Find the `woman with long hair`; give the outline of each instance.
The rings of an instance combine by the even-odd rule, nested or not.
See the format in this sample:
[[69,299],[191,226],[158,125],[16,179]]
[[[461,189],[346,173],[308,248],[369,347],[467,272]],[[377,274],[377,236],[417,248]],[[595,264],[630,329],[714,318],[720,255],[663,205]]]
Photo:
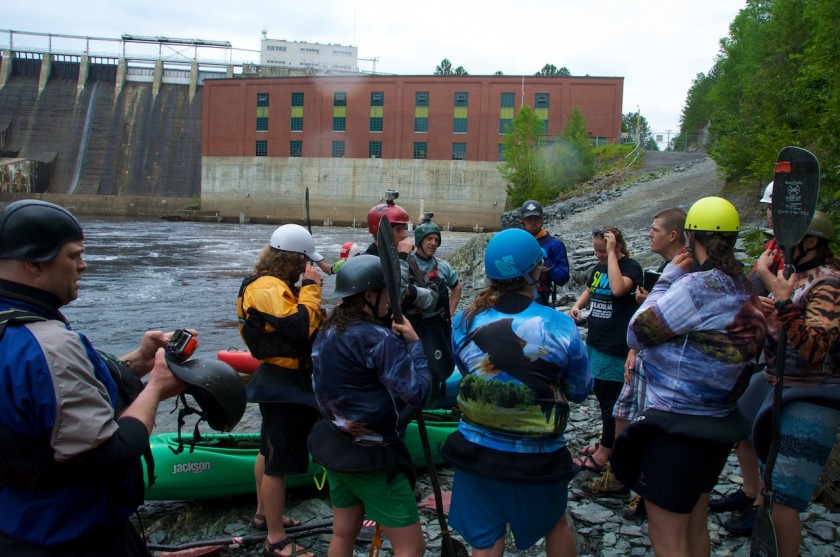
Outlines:
[[485,252],[485,268],[490,284],[476,296],[471,306],[454,318],[452,341],[457,367],[462,373],[457,401],[463,415],[457,431],[450,435],[440,452],[455,468],[449,523],[470,543],[473,557],[502,557],[508,526],[519,549],[529,548],[544,536],[546,556],[554,557],[575,555],[575,543],[565,516],[569,481],[576,471],[566,446],[564,432],[569,413],[568,401],[582,402],[593,388],[585,351],[576,326],[568,316],[535,302],[537,286],[545,253],[533,236],[521,229],[507,229],[492,237]]
[[308,442],[313,458],[326,469],[333,509],[333,532],[328,555],[332,557],[352,557],[355,542],[366,515],[381,526],[391,543],[396,557],[422,557],[425,545],[413,489],[414,465],[403,439],[413,410],[422,406],[430,389],[428,365],[422,345],[410,322],[390,323],[389,298],[379,257],[363,254],[348,260],[338,269],[334,296],[342,298],[325,320],[313,347],[313,386],[322,418],[314,427]]
[[[668,264],[646,300],[632,318],[626,337],[631,348],[644,351],[645,374],[648,380],[645,409],[617,438],[611,461],[617,479],[641,495],[648,513],[650,537],[656,556],[682,557],[710,555],[710,544],[706,520],[709,494],[716,484],[734,442],[744,437],[748,424],[736,407],[738,399],[746,388],[767,330],[758,300],[744,276],[733,249],[741,226],[734,206],[723,198],[709,196],[694,203],[687,214],[685,228],[688,235],[687,249]],[[701,270],[690,272],[695,262]]]
[[584,484],[583,490],[591,495],[608,495],[629,496],[629,489],[615,481],[607,467],[615,436],[615,421],[613,409],[624,385],[624,366],[629,350],[626,340],[626,329],[631,317],[638,307],[634,294],[636,287],[643,283],[643,271],[640,264],[630,257],[627,245],[620,230],[614,227],[605,227],[592,230],[592,243],[597,263],[588,276],[585,289],[569,311],[569,315],[576,320],[581,320],[581,311],[589,306],[591,310],[587,319],[588,328],[586,346],[594,381],[594,391],[599,404],[602,422],[602,430],[600,441],[594,445],[581,449],[575,463],[584,470],[603,473],[602,477]]

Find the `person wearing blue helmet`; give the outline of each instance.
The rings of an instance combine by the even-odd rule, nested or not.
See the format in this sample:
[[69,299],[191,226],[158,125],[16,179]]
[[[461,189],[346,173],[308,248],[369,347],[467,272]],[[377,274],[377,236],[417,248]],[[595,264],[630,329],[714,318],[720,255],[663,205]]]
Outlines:
[[454,316],[452,345],[457,367],[462,374],[457,401],[463,415],[457,431],[450,435],[440,452],[455,469],[449,522],[471,546],[474,557],[502,556],[508,526],[518,549],[529,548],[544,536],[546,556],[575,555],[575,542],[565,516],[569,481],[576,471],[563,436],[569,413],[569,401],[579,403],[586,399],[593,386],[584,344],[573,321],[567,315],[536,303],[537,284],[546,254],[533,236],[521,229],[507,229],[493,236],[485,251],[485,271],[490,284],[476,296],[470,307]]

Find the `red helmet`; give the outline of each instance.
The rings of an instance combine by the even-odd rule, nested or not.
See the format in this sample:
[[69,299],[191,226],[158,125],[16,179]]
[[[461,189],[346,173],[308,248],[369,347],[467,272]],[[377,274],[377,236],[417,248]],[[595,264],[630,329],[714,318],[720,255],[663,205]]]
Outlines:
[[407,213],[403,208],[396,204],[382,203],[371,208],[367,215],[368,229],[371,234],[377,236],[378,227],[382,216],[387,216],[391,225],[402,224],[410,224],[410,220]]
[[361,253],[361,248],[355,243],[350,241],[343,244],[340,251],[340,259],[345,260],[353,257]]

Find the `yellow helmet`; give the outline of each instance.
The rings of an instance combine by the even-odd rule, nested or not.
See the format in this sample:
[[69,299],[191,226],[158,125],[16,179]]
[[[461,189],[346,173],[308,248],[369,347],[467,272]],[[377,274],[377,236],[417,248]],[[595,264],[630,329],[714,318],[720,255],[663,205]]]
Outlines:
[[705,197],[695,202],[687,212],[685,226],[685,231],[726,232],[736,233],[740,231],[740,224],[737,209],[728,201],[720,197]]

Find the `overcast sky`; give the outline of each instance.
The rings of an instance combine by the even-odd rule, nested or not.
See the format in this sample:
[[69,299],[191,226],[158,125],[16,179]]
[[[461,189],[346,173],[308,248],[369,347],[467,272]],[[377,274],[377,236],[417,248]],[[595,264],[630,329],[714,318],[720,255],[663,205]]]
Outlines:
[[[474,75],[489,75],[499,71],[507,75],[532,75],[548,63],[568,68],[573,75],[624,77],[623,113],[635,112],[638,106],[654,133],[675,133],[688,89],[698,72],[709,72],[719,51],[719,40],[728,35],[728,26],[745,4],[745,0],[461,0],[410,2],[399,0],[312,0],[308,1],[152,0],[11,0],[4,5],[0,27],[6,30],[116,38],[123,34],[231,41],[233,61],[257,61],[263,30],[269,38],[358,46],[359,58],[378,58],[375,71],[398,74],[431,74],[444,57]],[[47,38],[14,34],[14,47],[45,46]],[[0,48],[9,46],[9,33],[0,34]],[[373,62],[360,60],[361,71],[372,71]],[[63,47],[57,38],[53,48]]]

